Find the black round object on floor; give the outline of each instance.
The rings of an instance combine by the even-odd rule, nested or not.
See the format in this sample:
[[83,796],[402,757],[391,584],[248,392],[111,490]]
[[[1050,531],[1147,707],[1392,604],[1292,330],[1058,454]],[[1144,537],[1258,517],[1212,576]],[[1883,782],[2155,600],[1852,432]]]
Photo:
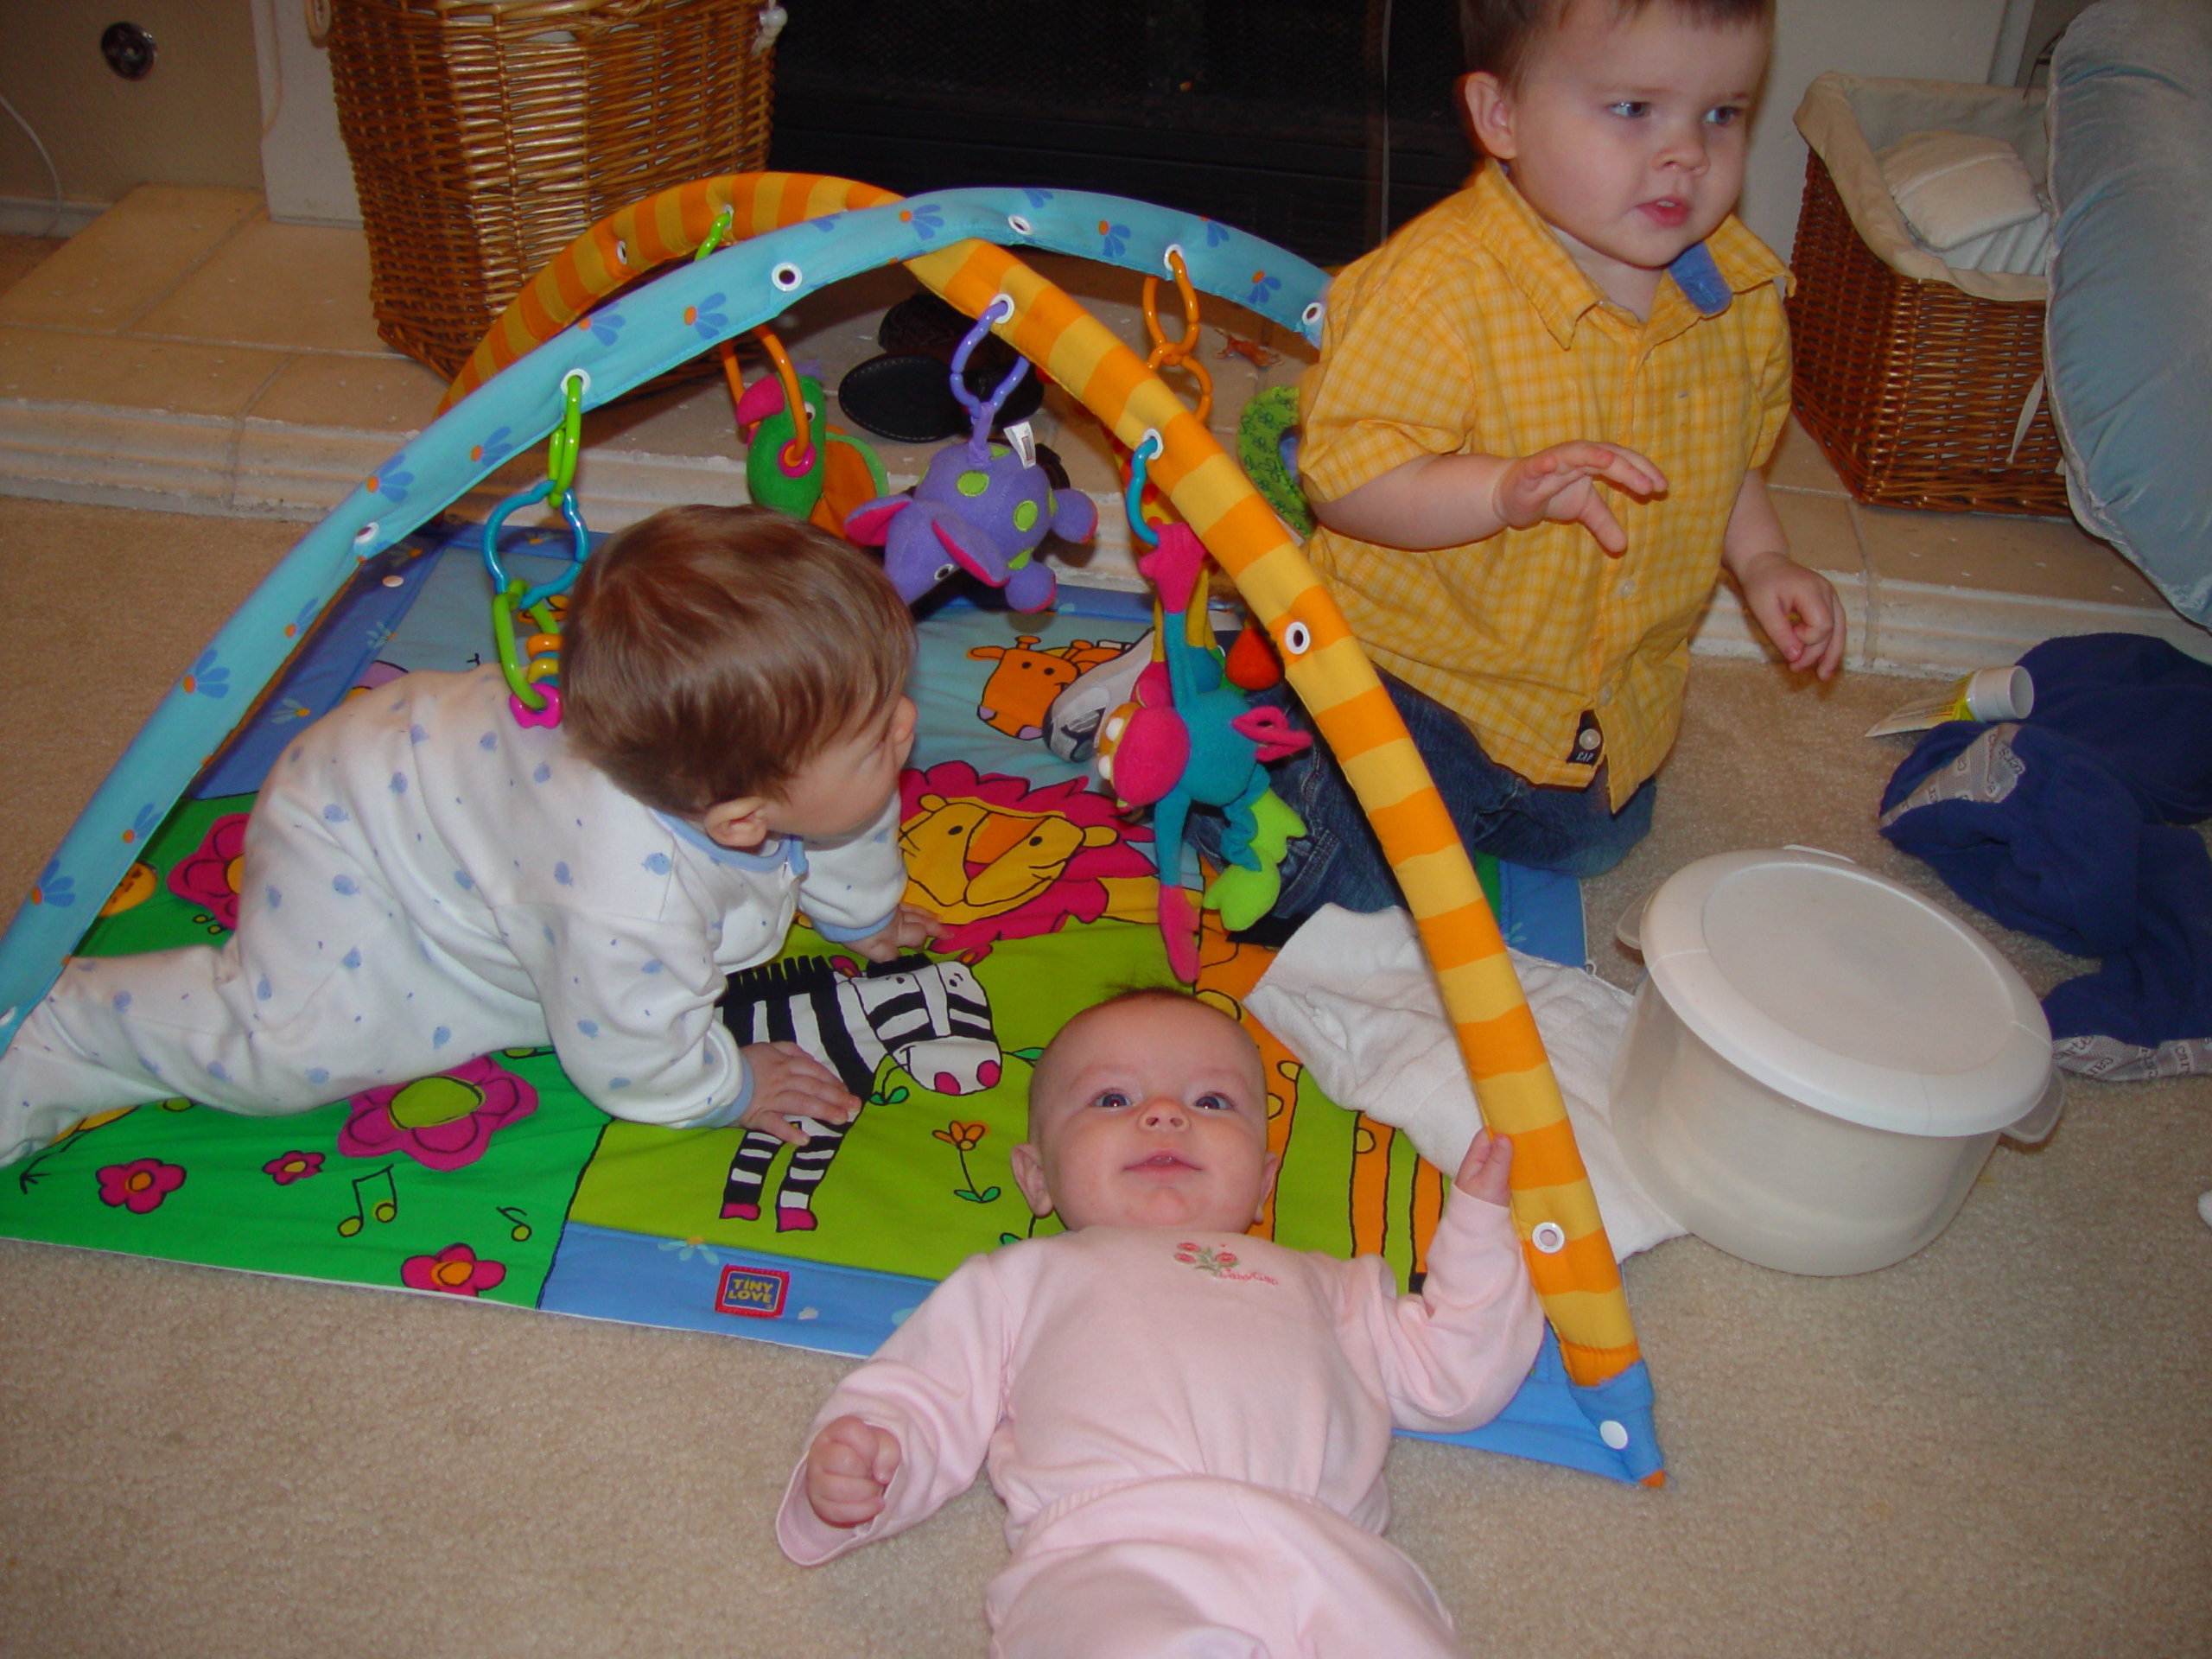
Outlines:
[[884,353],[920,352],[943,347],[945,359],[973,325],[973,320],[934,293],[925,291],[910,296],[888,308],[879,327],[878,343]]
[[[971,419],[951,391],[946,359],[927,351],[891,352],[863,361],[848,372],[836,391],[840,407],[846,416],[874,435],[901,443],[932,442],[969,434]],[[1033,371],[1022,378],[995,416],[995,429],[1027,418],[1042,404],[1042,386]],[[971,362],[963,379],[971,396],[987,400],[1004,376],[1007,363],[989,365]]]

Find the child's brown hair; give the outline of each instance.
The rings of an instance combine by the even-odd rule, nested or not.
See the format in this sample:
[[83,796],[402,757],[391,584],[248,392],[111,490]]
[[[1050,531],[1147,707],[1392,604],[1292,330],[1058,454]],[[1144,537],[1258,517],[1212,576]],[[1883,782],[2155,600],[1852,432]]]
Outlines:
[[754,795],[772,798],[817,753],[891,705],[904,690],[914,650],[912,618],[878,566],[857,549],[825,531],[760,506],[671,507],[617,534],[590,556],[572,590],[563,625],[560,681],[564,725],[579,751],[637,799],[673,815],[693,817],[716,804]]
[[1776,0],[1460,0],[1461,29],[1467,73],[1494,74],[1507,88],[1516,88],[1533,46],[1563,21],[1571,5],[1609,3],[1616,22],[1634,16],[1653,3],[1664,4],[1694,22],[1707,27],[1772,26]]

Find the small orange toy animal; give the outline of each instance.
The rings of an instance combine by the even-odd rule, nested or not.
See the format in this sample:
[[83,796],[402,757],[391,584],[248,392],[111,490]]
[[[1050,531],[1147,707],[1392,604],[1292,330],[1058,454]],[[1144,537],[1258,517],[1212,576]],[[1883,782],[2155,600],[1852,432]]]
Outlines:
[[1253,340],[1238,337],[1222,329],[1223,346],[1216,354],[1217,358],[1242,357],[1263,372],[1281,360],[1281,354]]

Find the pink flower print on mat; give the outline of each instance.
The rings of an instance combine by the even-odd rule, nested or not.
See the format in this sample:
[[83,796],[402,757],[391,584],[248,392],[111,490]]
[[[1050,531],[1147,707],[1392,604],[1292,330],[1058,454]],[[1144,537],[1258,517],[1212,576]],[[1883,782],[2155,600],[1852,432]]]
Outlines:
[[235,813],[220,816],[212,823],[200,845],[169,870],[166,881],[171,892],[188,903],[205,908],[212,920],[227,930],[237,925],[241,869],[248,815]]
[[429,1168],[448,1171],[478,1160],[495,1131],[535,1111],[538,1099],[534,1085],[486,1057],[479,1057],[432,1077],[368,1090],[349,1097],[349,1119],[338,1133],[338,1150],[349,1157],[376,1157],[399,1151]]
[[110,1206],[126,1208],[134,1214],[145,1214],[162,1205],[168,1195],[183,1184],[186,1175],[185,1168],[151,1158],[142,1158],[127,1163],[103,1167],[97,1172],[100,1200]]
[[457,1243],[434,1255],[406,1258],[400,1273],[404,1285],[410,1288],[474,1297],[500,1284],[505,1276],[505,1265],[493,1261],[480,1260],[468,1244]]
[[278,1185],[288,1185],[318,1173],[324,1160],[322,1153],[295,1150],[288,1152],[264,1165],[262,1168]]

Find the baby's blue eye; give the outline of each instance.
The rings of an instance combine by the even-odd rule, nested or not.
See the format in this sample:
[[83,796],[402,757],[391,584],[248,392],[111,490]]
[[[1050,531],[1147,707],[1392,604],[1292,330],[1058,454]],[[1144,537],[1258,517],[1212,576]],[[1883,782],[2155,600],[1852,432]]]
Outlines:
[[1198,1097],[1194,1103],[1198,1109],[1211,1112],[1230,1112],[1235,1109],[1234,1103],[1227,1097],[1215,1093],[1208,1093]]
[[1129,1096],[1122,1091],[1116,1090],[1106,1090],[1093,1098],[1092,1105],[1108,1109],[1116,1109],[1126,1108],[1130,1103]]
[[1609,112],[1629,118],[1638,118],[1649,113],[1650,106],[1648,102],[1638,100],[1624,100],[1609,106]]
[[1741,106],[1719,106],[1707,112],[1706,118],[1708,124],[1721,126],[1733,125],[1741,119],[1744,111]]

